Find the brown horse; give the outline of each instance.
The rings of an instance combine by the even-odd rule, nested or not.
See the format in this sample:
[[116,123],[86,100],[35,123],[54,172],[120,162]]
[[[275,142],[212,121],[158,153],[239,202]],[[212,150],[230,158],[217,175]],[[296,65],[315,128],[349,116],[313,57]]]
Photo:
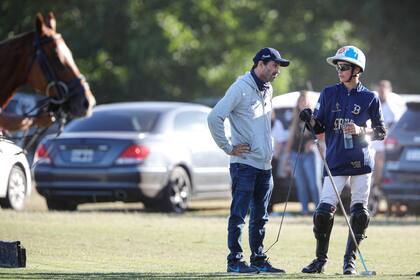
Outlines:
[[22,34],[10,39],[0,42],[0,106],[4,107],[14,94],[18,87],[25,84],[29,84],[35,90],[49,97],[48,100],[51,106],[60,110],[71,117],[82,117],[90,114],[92,108],[95,104],[95,100],[88,84],[79,70],[73,59],[72,54],[61,35],[56,32],[56,22],[54,14],[50,13],[46,22],[42,15],[38,13],[36,17],[35,30]]

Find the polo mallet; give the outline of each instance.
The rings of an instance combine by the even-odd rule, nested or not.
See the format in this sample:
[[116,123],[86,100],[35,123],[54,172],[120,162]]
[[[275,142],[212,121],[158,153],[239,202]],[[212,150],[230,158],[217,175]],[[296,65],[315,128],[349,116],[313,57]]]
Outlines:
[[367,267],[359,247],[357,242],[355,236],[354,232],[351,226],[344,207],[339,193],[333,179],[331,172],[327,163],[320,147],[319,141],[316,136],[312,126],[308,123],[305,123],[305,126],[308,126],[312,135],[314,142],[316,145],[318,149],[320,155],[322,159],[329,178],[338,199],[339,204],[342,212],[344,216],[350,232],[352,238],[357,250],[360,259],[365,270],[359,274],[369,276],[376,275],[376,271],[369,271]]
[[305,132],[306,127],[304,124],[301,134],[300,141],[299,139],[298,154],[296,160],[294,163],[291,179],[289,183],[288,190],[284,207],[282,214],[281,222],[279,228],[276,240],[272,243],[264,253],[264,254],[268,252],[279,240],[280,235],[284,219],[285,214],[290,196],[291,192],[291,189],[293,185],[294,180],[293,179],[294,177],[297,164],[300,158],[304,132]]

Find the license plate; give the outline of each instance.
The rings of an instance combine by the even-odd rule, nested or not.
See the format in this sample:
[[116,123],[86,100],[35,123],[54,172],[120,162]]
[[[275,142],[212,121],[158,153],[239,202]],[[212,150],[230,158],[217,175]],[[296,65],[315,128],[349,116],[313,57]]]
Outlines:
[[89,149],[73,149],[71,153],[71,159],[70,157],[71,162],[80,163],[89,163],[93,161],[93,159],[94,151]]
[[420,149],[410,149],[412,150],[407,150],[406,155],[406,160],[409,161],[420,161]]

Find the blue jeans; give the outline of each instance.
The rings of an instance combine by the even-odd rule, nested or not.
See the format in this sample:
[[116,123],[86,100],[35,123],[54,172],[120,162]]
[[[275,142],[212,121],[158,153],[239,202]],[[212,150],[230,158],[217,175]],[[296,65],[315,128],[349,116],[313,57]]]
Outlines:
[[230,164],[230,173],[232,181],[232,199],[228,224],[228,246],[230,253],[227,258],[228,262],[241,261],[243,257],[243,252],[241,244],[242,231],[245,224],[245,216],[250,209],[249,228],[249,243],[251,251],[251,261],[265,259],[266,257],[263,251],[263,241],[265,234],[265,225],[268,221],[269,216],[267,209],[272,192],[273,187],[272,170],[261,170],[245,164],[235,163]]
[[[297,194],[299,200],[302,206],[302,213],[307,215],[308,211],[308,203],[311,201],[317,206],[319,202],[320,193],[322,181],[322,163],[319,155],[315,151],[307,152],[306,153],[302,152],[299,158],[296,168],[294,177],[296,186]],[[297,152],[291,152],[290,157],[291,162],[290,165],[293,168],[298,156]]]

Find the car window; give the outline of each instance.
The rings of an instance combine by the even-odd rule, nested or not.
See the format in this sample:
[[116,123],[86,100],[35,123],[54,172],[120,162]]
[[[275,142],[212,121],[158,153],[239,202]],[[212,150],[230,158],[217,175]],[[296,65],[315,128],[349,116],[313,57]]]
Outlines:
[[203,130],[207,129],[207,116],[208,114],[204,112],[195,111],[191,111],[187,112],[182,112],[177,115],[176,116],[174,120],[174,128],[176,131],[180,131]]
[[106,111],[94,112],[91,117],[80,119],[76,119],[66,126],[65,131],[70,132],[97,131],[121,131],[144,132],[151,132],[155,127],[161,112],[151,111],[127,110],[122,111],[116,110],[112,111]]
[[420,132],[420,127],[417,122],[420,118],[420,111],[408,110],[407,110],[396,125],[395,129],[398,130],[409,132]]

